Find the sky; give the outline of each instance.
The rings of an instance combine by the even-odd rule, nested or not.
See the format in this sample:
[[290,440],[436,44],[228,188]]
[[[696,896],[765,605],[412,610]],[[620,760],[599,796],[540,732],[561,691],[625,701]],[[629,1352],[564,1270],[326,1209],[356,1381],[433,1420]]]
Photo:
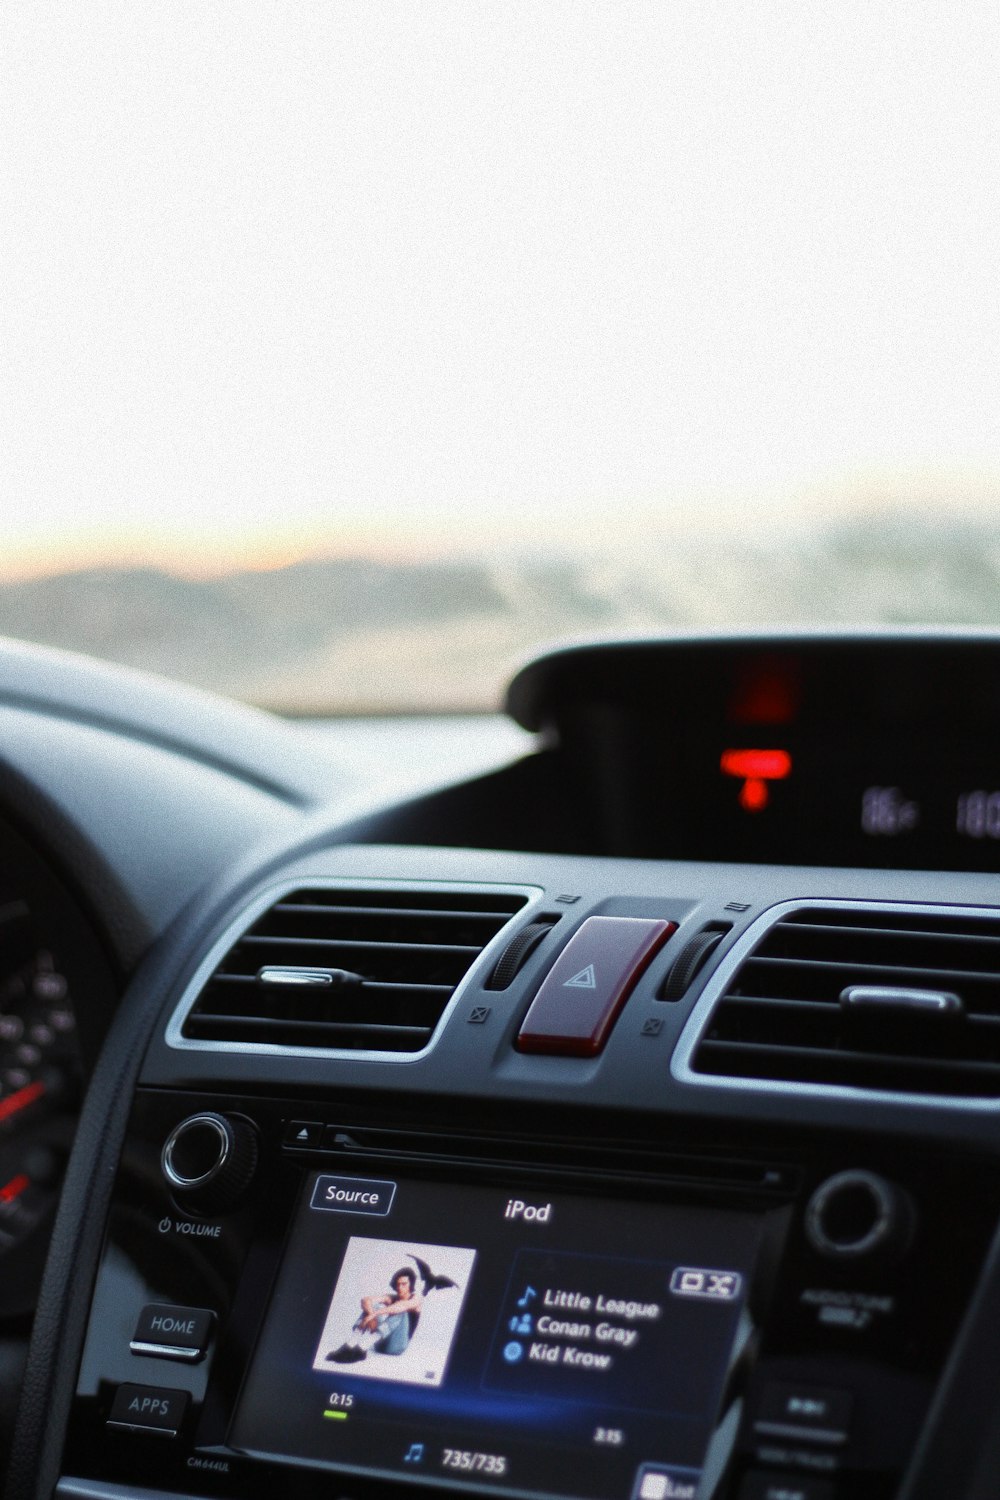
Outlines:
[[859,512],[879,500],[989,509],[1000,489],[999,157],[995,147],[1000,10],[980,0],[834,4],[511,0],[225,3],[220,0],[8,0],[0,10],[0,578],[94,562],[156,561],[193,572],[233,565],[273,566],[311,552],[404,555],[541,546],[642,547],[646,538],[818,513]]

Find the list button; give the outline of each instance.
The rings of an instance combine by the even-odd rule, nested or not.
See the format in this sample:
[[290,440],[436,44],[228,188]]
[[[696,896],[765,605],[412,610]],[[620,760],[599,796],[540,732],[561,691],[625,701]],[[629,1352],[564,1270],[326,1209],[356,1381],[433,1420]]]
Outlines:
[[178,1360],[193,1363],[201,1359],[206,1351],[214,1316],[211,1310],[164,1304],[148,1304],[141,1312],[130,1346],[132,1354]]

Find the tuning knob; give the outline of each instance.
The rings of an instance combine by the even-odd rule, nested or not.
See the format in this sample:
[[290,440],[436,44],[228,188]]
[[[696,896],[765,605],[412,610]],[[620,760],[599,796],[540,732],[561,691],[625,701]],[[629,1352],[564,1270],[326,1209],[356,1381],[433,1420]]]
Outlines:
[[845,1260],[872,1258],[896,1258],[907,1249],[913,1232],[915,1215],[911,1198],[902,1188],[869,1171],[855,1169],[841,1172],[829,1178],[816,1189],[808,1203],[805,1216],[805,1233],[814,1249],[827,1258]]
[[200,1214],[215,1214],[234,1206],[249,1185],[256,1169],[258,1154],[256,1132],[249,1121],[212,1112],[203,1112],[188,1117],[175,1126],[165,1141],[161,1155],[163,1174],[175,1198],[185,1208]]

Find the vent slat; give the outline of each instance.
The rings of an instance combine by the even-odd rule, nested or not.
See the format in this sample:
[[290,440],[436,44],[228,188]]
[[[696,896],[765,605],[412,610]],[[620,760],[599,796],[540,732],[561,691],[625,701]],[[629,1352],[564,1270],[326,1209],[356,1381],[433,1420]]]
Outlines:
[[[937,1059],[914,1057],[909,1054],[886,1055],[881,1053],[845,1052],[837,1054],[837,1061],[850,1065],[876,1064],[881,1067],[887,1064],[904,1064],[917,1072],[932,1074],[937,1066]],[[701,1045],[710,1053],[721,1050],[741,1053],[747,1056],[766,1055],[770,1050],[766,1045],[753,1042],[719,1042],[707,1040]],[[995,1078],[996,1068],[993,1064],[964,1059],[954,1063],[954,1069],[970,1077]],[[815,1058],[814,1049],[790,1046],[783,1049],[785,1056],[805,1061]]]
[[818,935],[829,934],[861,933],[866,937],[904,941],[916,938],[949,941],[957,939],[964,944],[977,945],[993,945],[1000,950],[1000,932],[996,936],[970,932],[960,934],[937,927],[899,928],[876,926],[860,928],[856,926],[848,927],[836,924],[815,922],[803,923],[782,922],[775,923],[772,934],[785,931],[794,932],[807,932]]
[[487,888],[442,888],[400,889],[353,887],[321,887],[302,889],[281,898],[281,905],[295,907],[312,905],[345,911],[355,911],[367,907],[389,915],[418,906],[434,915],[452,916],[457,912],[470,910],[506,921],[523,907],[526,898],[519,892],[503,891]]
[[1000,985],[1000,972],[959,969],[931,966],[865,962],[861,961],[810,959],[799,959],[756,955],[748,962],[748,966],[776,966],[800,970],[835,973],[846,972],[868,974],[891,975],[896,977],[909,975],[918,977],[926,984],[930,984],[932,975],[951,981],[972,980]]
[[[386,917],[386,908],[374,906],[336,905],[305,903],[278,902],[269,914],[287,915],[292,914],[320,915],[326,917],[331,914],[382,918]],[[447,923],[474,920],[497,921],[497,913],[482,909],[467,909],[448,911],[430,908],[408,907],[404,908],[392,908],[392,916],[396,918],[419,919],[431,919]]]
[[[1000,915],[923,912],[918,908],[887,911],[812,907],[786,914],[767,929],[715,1005],[691,1064],[694,1070],[705,1074],[943,1095],[1000,1097]],[[838,1003],[842,989],[872,981],[922,989],[945,989],[959,994],[966,1014],[950,1017],[899,1011],[850,1013]]]
[[863,963],[831,963],[826,960],[796,960],[761,956],[758,952],[745,961],[729,993],[746,999],[791,998],[836,1006],[842,990],[852,984],[888,979],[895,984],[909,984],[914,987],[957,990],[969,1014],[990,1014],[1000,1011],[1000,973],[926,967],[907,964],[877,966]]
[[[242,932],[203,987],[182,1025],[182,1035],[204,1044],[242,1042],[278,1047],[414,1052],[428,1044],[453,993],[481,952],[527,902],[518,892],[452,890],[415,891],[309,887],[281,898]],[[347,969],[352,980],[326,986],[259,984],[259,969],[288,965]]]
[[455,986],[428,984],[424,983],[400,981],[395,982],[366,979],[364,985],[365,991],[401,991],[415,995],[424,994],[431,996],[451,995]]
[[839,1005],[835,1007],[826,1001],[817,1001],[809,999],[792,999],[770,995],[755,995],[751,997],[727,993],[719,1003],[722,1005],[752,1008],[767,1007],[786,1014],[818,1015],[831,1013],[835,1008],[839,1013]]
[[350,950],[381,952],[386,950],[441,955],[476,956],[481,950],[480,946],[433,943],[400,943],[381,941],[310,937],[306,939],[288,936],[246,934],[240,941],[245,946],[288,948],[299,948],[306,946],[332,952]]
[[930,912],[914,907],[886,911],[875,907],[839,908],[809,906],[784,915],[773,926],[771,930],[813,925],[833,925],[837,930],[860,929],[866,932],[879,927],[895,932],[918,934],[930,924],[951,936],[972,933],[991,935],[998,933],[997,919],[989,913],[954,913],[937,910]]
[[837,1084],[865,1088],[886,1089],[886,1069],[892,1070],[894,1091],[933,1093],[955,1096],[994,1096],[999,1066],[969,1061],[950,1062],[945,1069],[936,1060],[897,1055],[840,1052],[820,1055],[812,1048],[788,1047],[775,1054],[773,1049],[762,1044],[703,1041],[698,1051],[705,1054],[698,1071],[711,1074],[744,1078],[765,1077],[788,1082]]
[[[271,1018],[244,1015],[229,1016],[209,1015],[192,1017],[193,1035],[203,1034],[208,1027],[212,1032],[239,1036],[240,1040],[276,1040],[287,1045],[286,1037],[291,1032],[300,1040],[308,1038],[311,1046],[337,1048],[346,1045],[372,1047],[403,1041],[422,1046],[431,1035],[432,1027],[400,1026],[367,1023],[294,1021],[288,1022]],[[348,1041],[353,1037],[359,1038],[356,1042]]]
[[[454,986],[401,981],[395,982],[365,979],[364,986],[365,990],[401,990],[416,994],[441,995],[451,995]],[[256,988],[258,983],[255,975],[216,972],[209,983]]]
[[[719,1002],[719,1006],[730,1006],[767,1007],[775,1011],[790,1014],[810,1015],[829,1014],[839,1007],[826,1000],[792,999],[767,995],[735,995],[729,991]],[[1000,1014],[971,1013],[966,1015],[965,1024],[969,1027],[1000,1028]]]
[[340,940],[359,943],[380,942],[396,945],[415,944],[423,947],[429,944],[477,951],[496,934],[508,919],[506,915],[483,910],[471,911],[466,907],[445,911],[428,908],[402,907],[380,910],[369,905],[324,905],[314,902],[299,904],[285,901],[272,908],[251,927],[247,939],[309,941],[333,934]]

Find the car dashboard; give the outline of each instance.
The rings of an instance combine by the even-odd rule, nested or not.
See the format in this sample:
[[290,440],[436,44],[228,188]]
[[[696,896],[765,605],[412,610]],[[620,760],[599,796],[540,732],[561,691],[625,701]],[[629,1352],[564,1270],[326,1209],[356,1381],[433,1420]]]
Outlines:
[[1000,909],[999,638],[980,633],[915,633],[596,641],[539,656],[512,680],[507,712],[537,739],[525,756],[384,806],[286,725],[165,685],[23,647],[0,654],[0,712],[6,749],[0,931],[0,1306],[10,1422],[8,1500],[234,1500],[495,1495],[530,1500],[980,1500],[996,1494],[1000,1436],[994,1370],[1000,1302]]

